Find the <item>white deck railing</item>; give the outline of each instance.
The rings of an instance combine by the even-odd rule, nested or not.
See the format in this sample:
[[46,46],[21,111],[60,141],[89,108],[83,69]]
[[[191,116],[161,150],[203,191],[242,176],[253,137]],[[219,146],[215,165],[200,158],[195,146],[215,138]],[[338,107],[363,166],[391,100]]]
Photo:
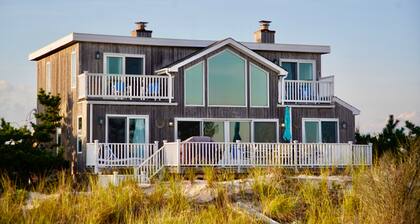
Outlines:
[[88,73],[86,72],[78,76],[79,99],[86,98],[120,98],[144,100],[167,101],[172,102],[173,98],[173,77],[156,75],[120,75],[100,74]]
[[138,167],[143,161],[151,156],[154,152],[158,150],[158,142],[152,143],[141,144],[131,143],[100,143],[96,142],[94,143],[88,143],[87,146],[87,158],[86,158],[88,166],[93,166],[96,168],[128,167]]
[[299,103],[331,103],[334,95],[334,82],[333,77],[328,77],[320,79],[319,81],[313,81],[291,80],[284,80],[284,87],[283,98],[282,100],[287,103],[292,103],[290,102]]
[[151,144],[127,144],[105,143],[92,143],[88,144],[87,165],[97,168],[110,167],[137,167],[139,174],[145,174],[148,179],[165,166],[174,167],[180,171],[180,167],[202,167],[206,166],[219,167],[315,167],[329,167],[336,166],[340,167],[352,165],[372,165],[372,145],[359,145],[348,143],[260,143],[190,142],[177,142],[164,143],[162,147],[158,150],[158,142]]

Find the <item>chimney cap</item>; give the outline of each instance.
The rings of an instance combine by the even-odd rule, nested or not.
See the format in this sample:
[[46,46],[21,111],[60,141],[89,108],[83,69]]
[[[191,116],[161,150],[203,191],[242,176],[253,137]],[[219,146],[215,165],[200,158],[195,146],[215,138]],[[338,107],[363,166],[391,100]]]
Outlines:
[[145,21],[138,21],[136,22],[135,23],[135,24],[140,25],[146,25],[149,23]]
[[268,24],[272,22],[268,20],[267,20],[260,20],[259,23],[264,24]]

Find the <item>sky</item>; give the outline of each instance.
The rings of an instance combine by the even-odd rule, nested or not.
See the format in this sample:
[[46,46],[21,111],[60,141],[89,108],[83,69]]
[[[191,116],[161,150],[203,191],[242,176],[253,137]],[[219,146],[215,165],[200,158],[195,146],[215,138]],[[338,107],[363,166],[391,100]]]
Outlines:
[[312,0],[283,0],[233,1],[221,0],[202,1],[194,0],[180,1],[161,0],[133,1],[77,0],[68,1],[54,0],[23,1],[15,0],[0,0],[0,116],[16,125],[25,124],[29,113],[36,105],[36,63],[27,60],[28,54],[71,32],[78,32],[117,35],[129,35],[134,26],[135,21],[148,21],[154,37],[192,39],[220,40],[229,37],[242,41],[253,41],[253,32],[257,30],[259,19],[272,20],[271,29],[276,31],[276,43],[285,43],[331,45],[331,53],[322,57],[322,76],[335,75],[335,95],[361,110],[361,114],[356,119],[356,127],[364,133],[377,133],[383,128],[389,115],[393,114],[400,120],[411,120],[420,126],[420,0]]

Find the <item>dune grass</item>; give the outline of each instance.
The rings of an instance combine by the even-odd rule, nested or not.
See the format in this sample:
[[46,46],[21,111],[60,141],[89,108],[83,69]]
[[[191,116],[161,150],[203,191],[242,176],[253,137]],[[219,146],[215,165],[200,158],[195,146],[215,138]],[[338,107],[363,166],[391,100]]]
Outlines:
[[[270,169],[252,169],[246,179],[252,183],[247,188],[244,183],[238,187],[232,182],[238,176],[231,170],[217,172],[211,168],[204,169],[204,178],[207,182],[207,187],[214,191],[214,200],[207,203],[198,203],[186,196],[183,186],[187,182],[182,179],[188,179],[191,184],[200,184],[195,181],[195,171],[189,170],[184,177],[163,172],[161,179],[154,182],[152,191],[140,188],[135,182],[127,181],[117,186],[103,187],[97,184],[93,177],[87,179],[88,183],[75,187],[67,174],[62,172],[55,182],[41,180],[35,188],[29,191],[17,189],[5,175],[0,178],[0,223],[219,223],[259,223],[257,219],[232,209],[232,205],[238,201],[243,201],[251,204],[264,214],[283,223],[417,223],[420,218],[420,145],[418,141],[412,145],[409,154],[397,158],[386,154],[371,167],[347,167],[340,175],[352,175],[351,183],[336,183],[330,180],[328,175],[338,175],[340,171],[336,168],[325,169],[315,172],[320,174],[320,180],[305,180],[290,178],[296,175],[293,169],[274,168]],[[30,192],[44,192],[47,197],[37,200],[28,200],[32,197]],[[240,187],[240,193],[232,194],[232,188]],[[305,169],[302,174],[312,174],[313,170]]]

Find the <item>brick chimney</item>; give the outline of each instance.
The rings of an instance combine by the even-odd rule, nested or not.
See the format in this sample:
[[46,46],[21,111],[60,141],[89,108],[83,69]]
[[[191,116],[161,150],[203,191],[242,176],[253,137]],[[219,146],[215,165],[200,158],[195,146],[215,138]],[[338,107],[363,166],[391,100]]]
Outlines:
[[260,22],[259,20],[260,27],[258,28],[260,29],[255,32],[254,33],[254,38],[255,42],[260,43],[275,43],[275,31],[271,30],[269,30],[269,26],[271,22],[272,21],[262,20]]
[[148,38],[152,37],[152,31],[150,30],[146,30],[146,28],[147,22],[140,21],[135,23],[136,25],[136,29],[131,32],[131,36],[134,37],[148,37]]

